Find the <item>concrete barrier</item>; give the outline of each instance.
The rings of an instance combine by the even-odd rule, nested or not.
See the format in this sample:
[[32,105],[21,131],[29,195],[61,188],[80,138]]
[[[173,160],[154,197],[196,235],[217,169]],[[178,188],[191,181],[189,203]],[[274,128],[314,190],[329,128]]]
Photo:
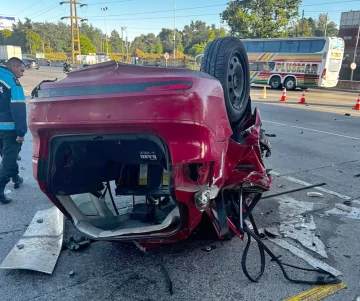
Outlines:
[[338,89],[347,90],[360,91],[360,81],[352,81],[343,80],[339,81],[336,87]]

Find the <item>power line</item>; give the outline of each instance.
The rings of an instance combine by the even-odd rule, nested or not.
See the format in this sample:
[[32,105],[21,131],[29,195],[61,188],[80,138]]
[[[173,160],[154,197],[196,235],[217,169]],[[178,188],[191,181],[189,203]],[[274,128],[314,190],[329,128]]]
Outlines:
[[95,3],[91,3],[88,5],[102,5],[107,4],[118,3],[127,2],[131,2],[135,0],[122,0],[120,1],[112,1]]
[[[129,13],[117,15],[109,15],[109,17],[120,16],[136,15],[149,14],[159,13],[168,12],[173,12],[174,10],[175,9],[170,9],[172,10],[163,10],[153,11],[134,13]],[[226,3],[222,4],[212,5],[193,7],[178,9],[176,9],[176,11],[181,11],[197,9],[207,8],[224,6],[228,4]],[[91,18],[98,17],[102,17],[100,16],[88,16]]]
[[[106,20],[119,21],[127,21],[131,20],[135,21],[139,20],[144,20],[161,19],[171,19],[175,18],[172,16],[168,16],[170,17],[154,17],[142,18],[138,18],[135,20],[133,18],[129,19],[108,19]],[[208,16],[219,15],[219,13],[214,13],[210,14],[206,14],[192,15],[180,16],[176,16],[176,18],[184,18],[193,17],[204,16]],[[101,19],[96,19],[96,21],[103,20]]]
[[55,4],[42,10],[34,14],[33,14],[29,16],[33,16],[30,18],[34,19],[40,16],[41,16],[46,13],[58,7],[58,4]]
[[344,1],[328,2],[320,3],[316,4],[318,3],[313,4],[301,5],[301,7],[312,6],[316,6],[328,4],[336,4],[340,3],[355,2],[359,2],[360,0],[347,0],[349,1]]
[[24,9],[20,11],[13,15],[15,16],[19,14],[24,11],[25,11],[30,8],[34,6],[43,1],[44,0],[40,0],[35,3]]

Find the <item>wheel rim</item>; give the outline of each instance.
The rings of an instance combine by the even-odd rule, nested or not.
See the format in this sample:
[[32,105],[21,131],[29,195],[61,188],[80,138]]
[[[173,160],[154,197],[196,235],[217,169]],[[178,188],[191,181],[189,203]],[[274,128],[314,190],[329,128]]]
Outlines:
[[295,84],[293,80],[288,80],[286,84],[288,90],[289,89],[293,89],[293,88]]
[[278,87],[280,83],[278,78],[273,78],[272,81],[272,86],[276,88],[277,87]]
[[244,104],[243,103],[243,94],[245,90],[245,84],[246,78],[245,71],[242,64],[241,65],[240,54],[236,51],[231,57],[228,68],[228,88],[229,98],[231,103],[234,108],[238,110],[242,108]]

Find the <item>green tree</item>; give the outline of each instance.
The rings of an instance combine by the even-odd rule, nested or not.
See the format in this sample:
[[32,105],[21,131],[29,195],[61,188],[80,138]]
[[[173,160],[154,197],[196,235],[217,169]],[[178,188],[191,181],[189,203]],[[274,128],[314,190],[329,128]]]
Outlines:
[[[171,29],[163,28],[161,32],[159,33],[158,37],[160,40],[162,44],[163,50],[165,52],[169,52],[169,53],[173,52],[174,48],[174,33],[173,29]],[[177,45],[182,43],[182,34],[177,29],[175,32],[175,44]]]
[[320,14],[319,17],[316,22],[316,28],[314,32],[314,35],[317,36],[324,36],[325,34],[325,28],[326,30],[326,36],[337,36],[338,32],[338,30],[336,24],[333,22],[329,22],[329,19],[327,14]]
[[158,54],[162,54],[163,52],[162,43],[159,41],[158,40],[156,47],[156,53]]
[[41,52],[43,49],[43,42],[40,36],[35,32],[29,29],[27,30],[26,31],[26,46],[27,50],[31,53]]
[[110,35],[109,43],[111,47],[112,51],[118,53],[123,52],[122,45],[122,39],[120,37],[119,33],[115,30],[113,30]]
[[230,28],[230,34],[244,38],[266,38],[283,37],[287,31],[290,23],[294,18],[298,16],[298,10],[302,0],[233,0],[229,4],[226,10],[221,13],[222,22],[227,22]]
[[95,53],[96,51],[96,49],[87,36],[81,34],[80,37],[80,46],[81,54],[84,55],[88,55],[90,53]]
[[294,28],[294,32],[290,35],[301,37],[308,37],[312,36],[312,30],[309,24],[309,20],[307,19],[302,19],[304,20],[300,20],[295,24]]
[[194,44],[189,51],[189,54],[193,55],[194,56],[195,56],[204,52],[206,45],[206,43],[203,43],[199,44]]
[[0,33],[0,43],[1,45],[5,45],[6,44],[6,40],[12,35],[12,31],[11,31],[7,29],[3,30],[1,30]]

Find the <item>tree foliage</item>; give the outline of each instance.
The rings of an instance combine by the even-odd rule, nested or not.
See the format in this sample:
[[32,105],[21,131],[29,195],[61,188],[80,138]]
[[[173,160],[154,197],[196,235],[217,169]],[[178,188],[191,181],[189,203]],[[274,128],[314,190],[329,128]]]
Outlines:
[[222,21],[227,22],[230,28],[230,34],[244,38],[267,38],[286,37],[292,20],[298,16],[298,10],[302,0],[232,0],[229,4],[226,10],[221,13]]
[[86,55],[88,55],[90,53],[95,53],[96,51],[96,49],[89,38],[86,36],[81,34],[80,37],[80,46],[81,54]]
[[[330,20],[326,14],[320,14],[318,18],[307,18],[301,19],[296,23],[294,27],[294,31],[291,35],[298,36],[308,37],[313,36],[337,36],[338,32],[337,24]],[[325,31],[326,28],[326,33]]]

